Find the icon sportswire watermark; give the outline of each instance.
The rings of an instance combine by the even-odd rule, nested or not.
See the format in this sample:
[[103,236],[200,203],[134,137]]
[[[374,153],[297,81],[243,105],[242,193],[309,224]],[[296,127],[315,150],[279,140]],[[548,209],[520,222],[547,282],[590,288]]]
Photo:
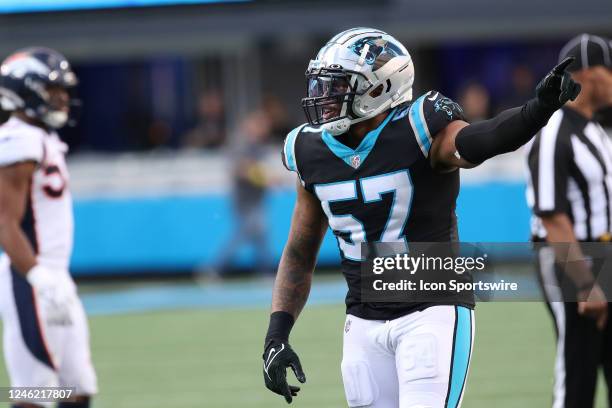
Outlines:
[[361,247],[366,259],[361,264],[361,299],[365,302],[435,302],[514,301],[576,301],[580,292],[585,286],[584,282],[591,286],[599,285],[608,299],[612,299],[612,243],[549,244],[545,243],[496,243],[416,242],[403,245],[392,243],[369,243]]

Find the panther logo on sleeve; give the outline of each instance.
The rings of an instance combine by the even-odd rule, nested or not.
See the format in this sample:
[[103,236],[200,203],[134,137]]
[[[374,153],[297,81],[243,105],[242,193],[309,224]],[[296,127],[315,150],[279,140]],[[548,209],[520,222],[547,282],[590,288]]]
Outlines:
[[464,114],[463,110],[459,104],[446,97],[443,97],[436,100],[434,106],[435,112],[443,112],[447,115],[447,119],[450,121],[457,117],[462,118]]

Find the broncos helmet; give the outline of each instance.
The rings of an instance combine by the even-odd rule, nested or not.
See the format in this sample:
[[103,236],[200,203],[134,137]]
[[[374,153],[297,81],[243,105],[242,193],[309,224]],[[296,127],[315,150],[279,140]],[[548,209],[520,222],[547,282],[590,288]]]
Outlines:
[[412,100],[412,87],[414,79],[414,68],[411,56],[403,45],[392,36],[380,30],[369,28],[353,28],[337,34],[319,51],[315,59],[310,61],[306,72],[307,88],[307,97],[302,99],[302,105],[308,121],[312,126],[321,126],[330,133],[335,136],[345,133],[351,125],[371,118],[391,108]]
[[[7,111],[22,111],[29,117],[40,121],[47,126],[54,129],[59,129],[69,122],[69,114],[61,110],[54,109],[50,102],[49,94],[47,90],[49,86],[59,86],[70,92],[77,85],[78,81],[67,60],[63,55],[52,49],[41,47],[31,47],[16,51],[4,60],[0,66],[0,107]],[[79,103],[71,96],[70,105],[77,105]]]

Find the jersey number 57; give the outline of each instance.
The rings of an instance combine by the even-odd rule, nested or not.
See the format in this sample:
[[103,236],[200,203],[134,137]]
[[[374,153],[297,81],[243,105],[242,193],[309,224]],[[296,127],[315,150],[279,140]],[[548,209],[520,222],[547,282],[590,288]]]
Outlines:
[[[364,205],[382,200],[382,195],[386,193],[393,193],[392,204],[388,218],[378,242],[393,243],[406,243],[403,231],[410,212],[413,193],[413,187],[408,170],[403,170],[395,172],[353,180],[318,185],[314,187],[315,193],[321,202],[322,207],[328,219],[330,227],[334,232],[338,240],[339,246],[345,258],[357,261],[362,261],[361,244],[366,241],[366,233],[363,223],[351,214],[333,215],[329,204],[334,202],[358,199],[357,190],[358,183],[362,193]],[[340,233],[348,234],[348,238],[341,237]]]

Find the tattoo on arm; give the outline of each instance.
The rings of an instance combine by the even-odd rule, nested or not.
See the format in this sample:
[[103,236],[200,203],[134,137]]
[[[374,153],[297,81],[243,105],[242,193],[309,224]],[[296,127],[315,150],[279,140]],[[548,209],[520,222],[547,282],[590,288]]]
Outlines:
[[299,192],[298,202],[294,211],[291,229],[287,243],[283,252],[277,273],[272,302],[272,311],[285,311],[291,313],[296,319],[307,301],[310,290],[313,271],[315,266],[318,252],[326,227],[326,220],[318,203],[307,191]]

